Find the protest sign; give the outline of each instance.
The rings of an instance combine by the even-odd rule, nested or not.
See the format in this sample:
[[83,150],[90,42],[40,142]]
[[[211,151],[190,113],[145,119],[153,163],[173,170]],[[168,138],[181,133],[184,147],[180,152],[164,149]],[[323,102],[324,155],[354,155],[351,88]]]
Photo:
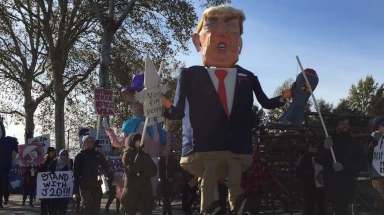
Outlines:
[[19,156],[19,165],[23,167],[32,166],[37,166],[43,163],[45,151],[44,153],[44,147],[41,143],[37,143],[33,142],[31,144],[21,145],[18,146]]
[[9,174],[9,188],[10,188],[9,192],[12,193],[16,194],[20,194],[22,193],[23,177],[22,173],[22,169],[19,165],[19,157],[12,162],[12,165]]
[[111,168],[113,172],[123,172],[124,170],[123,168],[122,157],[117,155],[110,155],[109,157],[108,155],[108,160],[110,163]]
[[144,93],[145,98],[144,103],[144,115],[149,118],[156,117],[161,117],[163,114],[163,108],[160,100],[161,92],[159,88],[153,88],[151,89],[145,90],[145,95]]
[[153,63],[148,56],[145,60],[144,84],[144,89],[136,94],[136,99],[143,103],[144,115],[146,118],[146,123],[144,127],[152,125],[158,123],[163,122],[163,107],[161,101],[161,96],[165,91],[165,87],[161,83],[160,75],[161,67],[158,73]]
[[44,135],[38,136],[37,137],[29,138],[27,144],[36,144],[40,145],[44,148],[44,152],[46,153],[48,149],[48,148],[50,145],[50,135],[48,134]]
[[109,138],[106,133],[104,129],[100,126],[97,133],[97,142],[101,149],[104,154],[108,154],[111,150],[111,145],[109,139]]
[[38,173],[37,178],[37,186],[36,190],[37,198],[41,199],[64,198],[71,198],[73,191],[73,171],[57,171],[55,172],[42,172]]
[[373,173],[373,177],[383,177],[384,175],[384,136],[382,136],[379,140],[377,144],[374,148],[373,154],[372,165],[374,171]]
[[116,107],[113,101],[113,91],[109,89],[100,88],[96,88],[95,91],[95,103],[96,113],[101,116],[106,116],[113,115],[115,111]]

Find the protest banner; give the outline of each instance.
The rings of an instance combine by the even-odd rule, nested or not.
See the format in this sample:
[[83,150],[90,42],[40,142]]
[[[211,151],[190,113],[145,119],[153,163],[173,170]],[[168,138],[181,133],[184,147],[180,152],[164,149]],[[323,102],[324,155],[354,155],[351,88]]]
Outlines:
[[48,134],[44,134],[46,135],[36,136],[38,137],[29,138],[27,144],[37,144],[41,145],[44,149],[45,154],[46,153],[48,149],[48,148],[50,145],[50,135]]
[[144,105],[144,113],[145,117],[151,118],[156,117],[161,117],[163,114],[163,108],[160,100],[161,92],[160,88],[153,88],[145,91],[144,98],[145,96]]
[[116,107],[113,101],[113,91],[109,89],[100,88],[96,88],[95,91],[95,103],[96,113],[101,116],[108,116],[113,115],[116,109]]
[[110,167],[111,165],[112,172],[123,172],[124,170],[122,161],[122,157],[117,155],[110,155],[108,156],[108,160],[110,163]]
[[37,198],[41,199],[64,198],[72,198],[73,188],[73,171],[57,171],[55,172],[42,172],[38,173],[37,178],[37,186],[36,190]]
[[374,148],[373,153],[372,165],[373,169],[373,177],[384,177],[384,136],[380,138],[377,144]]
[[40,143],[31,142],[33,143],[29,144],[21,145],[18,146],[19,154],[19,165],[23,167],[32,166],[37,166],[43,163],[44,159],[44,154],[45,154],[44,150],[44,146]]
[[9,192],[15,194],[20,194],[22,193],[23,177],[22,173],[22,169],[19,164],[19,158],[16,158],[12,163],[12,165],[9,174]]
[[124,187],[124,167],[122,161],[122,157],[117,155],[111,155],[107,157],[110,163],[112,171],[113,171],[113,178],[112,185],[116,187],[116,196],[121,199],[123,193]]
[[108,154],[111,150],[111,145],[109,139],[109,138],[104,130],[99,129],[97,135],[97,142],[101,149],[104,154]]

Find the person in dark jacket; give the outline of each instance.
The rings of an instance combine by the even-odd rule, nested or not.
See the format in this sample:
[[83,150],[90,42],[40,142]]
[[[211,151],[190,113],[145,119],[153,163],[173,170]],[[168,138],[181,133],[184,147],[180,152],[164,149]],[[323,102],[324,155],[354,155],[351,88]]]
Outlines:
[[173,197],[176,195],[175,191],[182,186],[182,180],[178,180],[182,178],[181,168],[178,163],[178,159],[173,154],[169,154],[164,156],[160,156],[159,162],[158,167],[159,165],[160,191],[160,196],[162,197],[163,207],[163,215],[172,215],[172,205],[171,205]]
[[99,214],[102,195],[102,191],[98,178],[99,169],[101,169],[106,173],[108,173],[108,165],[103,155],[94,150],[95,140],[91,136],[87,135],[82,138],[83,142],[83,150],[75,157],[74,168],[74,195],[75,199],[79,199],[79,193],[81,196],[82,210],[81,214],[88,215],[94,215]]
[[[56,149],[52,147],[49,147],[46,154],[44,162],[40,169],[40,172],[55,172],[56,168]],[[42,199],[40,200],[41,204],[41,215],[55,215],[57,214],[56,201],[55,199]]]
[[[60,150],[58,159],[57,160],[55,170],[58,171],[70,171],[73,169],[71,159],[70,161],[68,150],[64,149]],[[61,199],[56,199],[57,205],[57,214],[60,215],[65,215],[67,210],[68,202],[69,204],[69,199],[67,198],[59,198]]]
[[136,133],[129,136],[128,141],[128,147],[124,151],[122,159],[125,171],[126,177],[124,187],[124,192],[122,196],[122,202],[124,209],[125,213],[129,215],[134,215],[139,212],[143,215],[150,215],[154,206],[152,186],[151,183],[151,177],[155,176],[157,172],[157,168],[156,165],[148,154],[142,151],[143,146],[140,143],[142,138],[141,134]]
[[11,168],[12,162],[15,158],[15,157],[18,152],[18,143],[17,139],[13,137],[5,136],[5,134],[2,123],[2,119],[0,118],[0,152],[0,208],[3,208],[3,196],[4,198],[4,204],[7,204],[8,200],[9,193],[8,189],[9,179],[9,173]]
[[[354,140],[350,132],[350,124],[349,120],[345,118],[338,119],[336,130],[336,134],[325,141],[324,146],[325,150],[320,155],[319,161],[324,167],[326,191],[331,202],[336,215],[348,215],[352,213],[349,210],[349,206],[354,197],[355,179],[364,165],[364,158],[363,151],[359,145]],[[330,151],[331,146],[333,148],[336,158],[336,162],[333,161]]]
[[[296,171],[297,175],[301,181],[302,185],[304,201],[304,215],[312,215],[316,214],[321,215],[326,215],[325,193],[323,173],[323,166],[318,163],[316,155],[318,151],[318,147],[311,143],[309,143],[308,150],[303,154],[298,163]],[[317,208],[317,210],[314,209]],[[317,213],[314,212],[317,211]]]

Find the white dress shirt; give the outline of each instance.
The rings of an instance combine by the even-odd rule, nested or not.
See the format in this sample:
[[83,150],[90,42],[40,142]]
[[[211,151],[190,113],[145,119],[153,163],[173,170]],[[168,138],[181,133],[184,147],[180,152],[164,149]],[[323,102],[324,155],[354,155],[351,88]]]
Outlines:
[[227,71],[227,74],[225,78],[225,85],[228,109],[229,114],[230,116],[233,105],[234,97],[236,82],[237,72],[236,68],[207,68],[209,74],[217,93],[219,81],[215,73],[216,70],[223,70]]

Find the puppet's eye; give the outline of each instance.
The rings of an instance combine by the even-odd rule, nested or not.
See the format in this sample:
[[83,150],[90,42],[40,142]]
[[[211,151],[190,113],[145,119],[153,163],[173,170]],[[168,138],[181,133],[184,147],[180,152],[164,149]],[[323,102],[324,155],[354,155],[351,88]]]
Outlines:
[[210,28],[214,27],[216,24],[218,20],[218,18],[216,17],[210,17],[208,18],[207,18],[204,24],[204,27],[209,29]]

